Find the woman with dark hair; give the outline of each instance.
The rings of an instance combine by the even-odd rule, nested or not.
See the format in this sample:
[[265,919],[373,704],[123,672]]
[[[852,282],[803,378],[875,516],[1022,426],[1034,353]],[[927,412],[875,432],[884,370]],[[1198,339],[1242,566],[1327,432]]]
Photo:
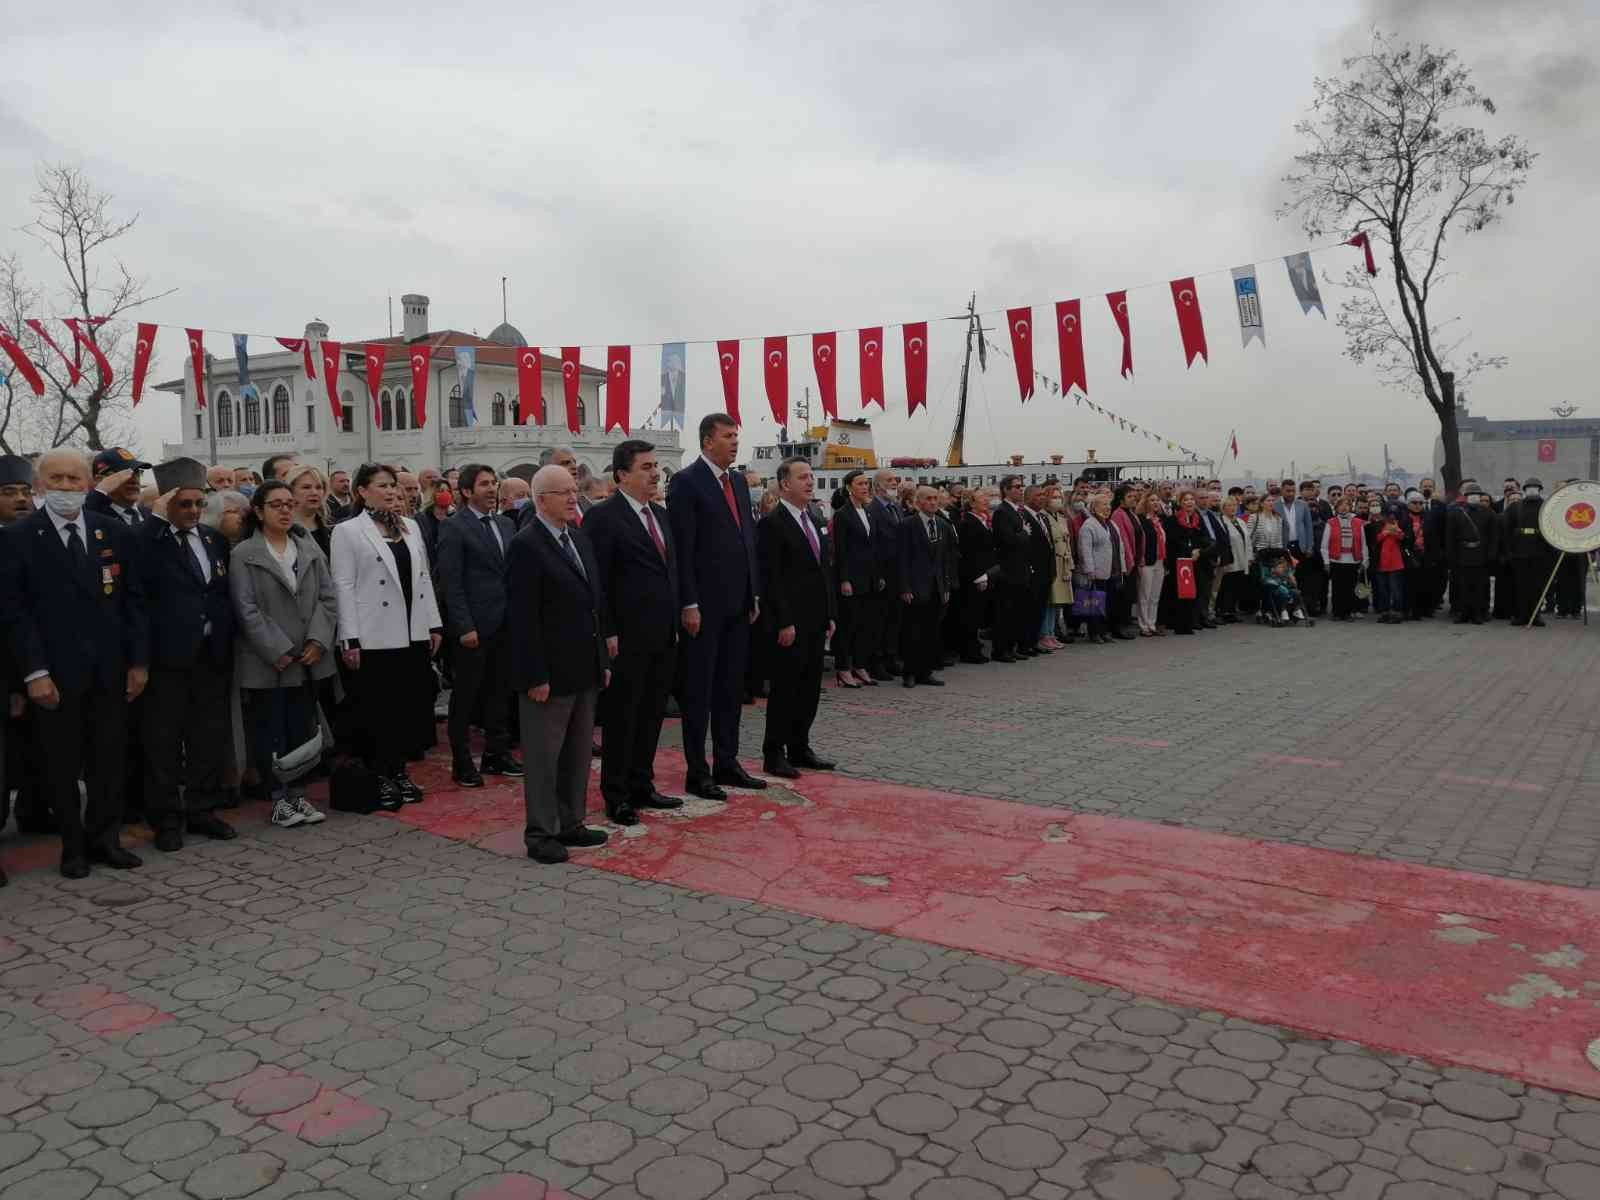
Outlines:
[[867,473],[859,469],[848,472],[835,495],[844,497],[832,517],[830,542],[832,547],[835,584],[838,591],[838,619],[832,642],[838,687],[850,688],[877,685],[867,666],[879,637],[881,595],[886,583],[877,570],[877,538],[881,531],[875,526],[867,506],[871,498],[871,481]]
[[406,775],[405,763],[412,751],[434,740],[429,659],[441,642],[442,628],[425,544],[417,524],[402,514],[406,502],[394,467],[369,462],[356,471],[352,516],[335,527],[333,538],[333,572],[338,598],[338,633],[343,663],[350,673],[356,726],[370,767],[379,778],[379,804],[418,802],[424,794]]
[[270,479],[252,493],[244,537],[230,555],[230,587],[240,634],[236,644],[235,679],[241,693],[243,714],[252,731],[253,764],[273,806],[271,823],[286,828],[325,819],[305,798],[304,789],[275,779],[273,760],[304,744],[318,727],[314,684],[335,674],[335,662],[331,650],[336,634],[337,602],[328,563],[314,539],[295,521],[296,499],[288,483]]

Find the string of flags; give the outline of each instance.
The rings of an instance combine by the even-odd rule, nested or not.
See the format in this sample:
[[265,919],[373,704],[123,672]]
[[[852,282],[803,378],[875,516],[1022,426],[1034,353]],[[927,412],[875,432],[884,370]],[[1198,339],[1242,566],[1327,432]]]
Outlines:
[[[381,387],[391,347],[408,353],[412,389],[413,429],[425,427],[429,371],[439,351],[452,357],[467,424],[477,424],[474,393],[479,351],[514,354],[517,377],[516,424],[546,421],[540,385],[545,353],[540,347],[447,347],[386,341],[346,345],[338,341],[275,337],[280,347],[300,355],[306,380],[322,379],[335,422],[344,420],[339,375],[360,356],[377,420]],[[1053,303],[1061,379],[1051,379],[1034,370],[1035,307],[1005,309],[1021,402],[1034,398],[1037,383],[1044,382],[1053,395],[1068,395],[1130,430],[1192,455],[1190,451],[1087,400],[1089,384],[1085,362],[1082,297]],[[763,384],[769,409],[779,427],[789,424],[790,340],[806,336],[824,414],[839,417],[838,370],[841,331],[783,335],[761,338]],[[108,318],[60,318],[74,341],[71,356],[38,318],[22,322],[66,367],[70,387],[82,381],[84,352],[94,360],[101,388],[111,387],[114,370],[92,332]],[[612,344],[606,348],[604,429],[629,432],[633,344]],[[927,405],[929,321],[898,325],[908,416]],[[860,405],[885,408],[885,330],[896,326],[855,329]],[[1186,364],[1210,358],[1194,275],[1168,281]],[[660,345],[660,414],[675,429],[684,425],[685,340]],[[1256,339],[1265,347],[1265,328],[1255,263],[1230,269],[1243,346]],[[1308,249],[1282,259],[1302,314],[1326,314]],[[740,424],[740,350],[746,339],[715,340],[726,411]],[[568,428],[578,433],[582,347],[561,346],[560,363]],[[132,402],[139,404],[161,323],[141,322],[137,324],[131,381]],[[1133,376],[1133,342],[1127,289],[1106,293],[1104,298],[1121,340],[1121,378]],[[45,393],[44,377],[16,334],[0,325],[0,348],[37,397]],[[184,326],[199,406],[206,407],[204,329]],[[249,377],[248,334],[232,333],[241,396],[260,398]],[[1367,274],[1377,275],[1369,234],[1361,231],[1342,244],[1363,250]],[[1001,349],[983,337],[979,349]],[[971,313],[942,319],[969,321]]]

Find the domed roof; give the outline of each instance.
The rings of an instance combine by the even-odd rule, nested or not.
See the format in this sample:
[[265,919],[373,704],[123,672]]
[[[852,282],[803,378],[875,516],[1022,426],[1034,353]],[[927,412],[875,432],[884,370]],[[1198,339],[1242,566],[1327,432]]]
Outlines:
[[516,347],[524,347],[528,344],[522,333],[514,326],[507,322],[499,325],[489,333],[488,340],[501,345]]

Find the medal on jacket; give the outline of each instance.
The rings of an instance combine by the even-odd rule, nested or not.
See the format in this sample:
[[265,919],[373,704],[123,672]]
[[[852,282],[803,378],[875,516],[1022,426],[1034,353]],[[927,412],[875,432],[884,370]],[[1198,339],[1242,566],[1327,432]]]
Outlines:
[[109,565],[102,567],[102,578],[103,592],[108,596],[112,594],[114,589],[113,574],[113,570]]

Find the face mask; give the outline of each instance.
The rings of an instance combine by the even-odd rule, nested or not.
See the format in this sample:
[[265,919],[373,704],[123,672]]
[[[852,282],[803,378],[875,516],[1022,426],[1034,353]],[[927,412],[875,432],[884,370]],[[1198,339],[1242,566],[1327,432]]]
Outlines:
[[44,503],[47,509],[58,517],[73,518],[79,514],[83,506],[85,493],[76,491],[58,490],[47,490],[44,495]]
[[1380,505],[1375,504],[1368,507],[1370,515],[1379,516],[1382,510]]
[[513,510],[520,510],[526,507],[530,501],[530,497],[523,497],[513,501]]
[[256,489],[254,484],[243,484],[238,486],[237,490],[244,496],[248,498],[252,497]]
[[1470,506],[1476,507],[1481,504],[1482,497],[1478,495],[1471,495],[1466,498],[1466,503]]
[[1050,507],[1052,511],[1062,511],[1064,508],[1064,501],[1060,498],[1053,498],[1050,502]]
[[1087,512],[1087,506],[1085,502],[1081,501],[1075,501],[1072,506],[1075,513],[1082,514]]
[[1538,487],[1528,487],[1524,489],[1524,498],[1538,498],[1542,493],[1542,489]]

